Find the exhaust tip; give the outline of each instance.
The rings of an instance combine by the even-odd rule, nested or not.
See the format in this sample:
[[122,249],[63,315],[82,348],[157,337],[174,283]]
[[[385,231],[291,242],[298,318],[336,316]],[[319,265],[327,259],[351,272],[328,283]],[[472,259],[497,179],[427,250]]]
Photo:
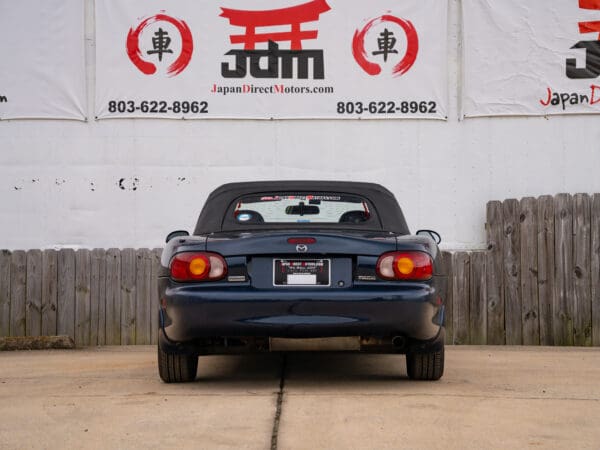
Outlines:
[[406,338],[403,336],[396,336],[392,338],[392,345],[396,348],[404,348],[406,345]]

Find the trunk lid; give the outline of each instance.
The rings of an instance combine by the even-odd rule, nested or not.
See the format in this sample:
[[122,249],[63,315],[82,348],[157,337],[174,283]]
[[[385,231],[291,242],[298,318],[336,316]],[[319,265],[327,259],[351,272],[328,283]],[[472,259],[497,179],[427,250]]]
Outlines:
[[[300,254],[323,255],[365,255],[378,256],[386,251],[396,250],[396,234],[382,231],[345,231],[336,233],[321,231],[300,230],[296,231],[235,232],[217,233],[208,236],[206,250],[216,252],[224,256],[245,256],[249,257],[263,255],[296,255]],[[289,238],[315,238],[315,243],[306,245],[306,250],[297,249],[297,244],[288,243]]]
[[[374,278],[374,266],[380,254],[397,249],[396,234],[388,232],[360,231],[329,232],[321,231],[300,230],[295,231],[236,232],[218,233],[208,236],[206,249],[224,256],[240,281],[248,276],[252,285],[257,288],[266,289],[290,287],[348,288],[352,286],[355,274],[363,274],[365,268]],[[295,243],[303,238],[311,243]],[[241,277],[243,271],[245,276]]]

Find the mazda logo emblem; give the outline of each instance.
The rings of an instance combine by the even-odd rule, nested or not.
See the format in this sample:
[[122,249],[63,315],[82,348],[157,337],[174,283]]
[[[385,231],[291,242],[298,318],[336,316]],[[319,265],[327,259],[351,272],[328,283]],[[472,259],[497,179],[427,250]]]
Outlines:
[[308,248],[307,245],[303,244],[300,244],[296,245],[296,251],[302,253],[307,252]]

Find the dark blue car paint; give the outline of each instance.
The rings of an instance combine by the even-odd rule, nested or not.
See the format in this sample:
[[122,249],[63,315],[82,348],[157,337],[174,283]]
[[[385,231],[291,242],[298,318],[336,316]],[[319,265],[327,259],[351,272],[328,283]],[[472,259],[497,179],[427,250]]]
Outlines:
[[[177,348],[177,343],[188,344],[201,338],[236,336],[269,337],[298,337],[366,336],[387,337],[400,335],[417,342],[438,342],[443,332],[443,295],[446,278],[438,271],[440,255],[436,244],[427,237],[406,235],[402,236],[386,231],[347,231],[341,232],[309,230],[284,231],[267,230],[252,232],[223,232],[202,236],[178,237],[169,242],[163,253],[159,287],[161,302],[161,340],[173,350]],[[198,283],[176,283],[168,277],[168,267],[173,254],[187,251],[214,251],[224,256],[231,274],[243,276],[243,281],[222,281]],[[290,288],[272,285],[273,258],[327,258],[332,260],[331,287],[304,286]],[[375,274],[375,265],[380,254],[396,250],[426,251],[433,259],[435,272],[431,280],[419,282],[380,281]],[[314,237],[317,243],[309,245],[306,253],[297,253],[295,246],[286,242],[289,237]]]
[[441,325],[436,290],[426,283],[415,286],[395,287],[355,286],[351,289],[314,289],[306,290],[258,289],[248,286],[241,286],[224,290],[217,286],[213,289],[199,290],[189,286],[170,287],[165,291],[166,307],[165,334],[173,341],[187,341],[197,337],[228,336],[315,337],[340,336],[388,336],[403,335],[422,340],[433,339],[437,334]]

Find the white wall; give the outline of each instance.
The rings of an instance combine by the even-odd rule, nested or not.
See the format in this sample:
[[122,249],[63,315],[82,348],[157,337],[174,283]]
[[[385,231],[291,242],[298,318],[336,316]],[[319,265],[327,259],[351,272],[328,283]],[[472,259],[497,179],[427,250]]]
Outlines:
[[[379,182],[392,190],[400,201],[412,231],[424,226],[440,231],[448,248],[464,248],[484,246],[485,205],[488,200],[533,195],[600,191],[600,116],[571,116],[540,118],[486,118],[457,121],[459,66],[459,0],[450,0],[449,61],[450,115],[449,121],[233,121],[111,120],[83,123],[64,121],[0,121],[0,248],[23,249],[62,246],[103,247],[151,247],[161,245],[167,232],[173,229],[192,229],[207,194],[220,184],[233,181],[271,179],[335,179]],[[87,58],[89,117],[93,117],[94,53],[92,1],[87,0]]]

